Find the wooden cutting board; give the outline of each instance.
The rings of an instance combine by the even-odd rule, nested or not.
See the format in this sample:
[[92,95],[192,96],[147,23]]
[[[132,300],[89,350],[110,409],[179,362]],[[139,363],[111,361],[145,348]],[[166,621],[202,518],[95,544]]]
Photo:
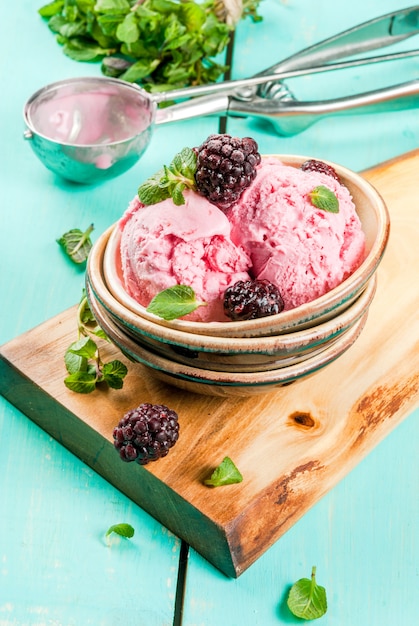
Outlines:
[[[0,392],[15,406],[206,558],[228,576],[237,577],[283,534],[419,404],[419,203],[418,196],[419,150],[364,172],[365,177],[372,182],[387,202],[392,222],[390,241],[378,274],[378,288],[366,326],[357,342],[338,360],[307,380],[260,395],[247,398],[221,398],[190,394],[156,381],[142,365],[128,364],[129,372],[122,391],[98,391],[85,397],[68,391],[63,384],[64,372],[63,353],[76,336],[75,309],[71,309],[0,347]],[[124,412],[142,402],[164,403],[175,409],[180,416],[181,434],[179,441],[166,458],[145,467],[122,462],[112,445],[112,430]],[[243,483],[217,488],[204,487],[203,481],[226,455],[232,458],[244,476]],[[121,358],[117,349],[108,347],[108,357]]]

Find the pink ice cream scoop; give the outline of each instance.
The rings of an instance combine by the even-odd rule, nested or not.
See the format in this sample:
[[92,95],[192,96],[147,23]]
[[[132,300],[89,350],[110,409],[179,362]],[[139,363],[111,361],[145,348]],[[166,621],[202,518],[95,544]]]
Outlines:
[[157,293],[176,284],[184,284],[192,287],[198,300],[206,302],[207,306],[199,307],[184,319],[200,321],[227,321],[223,311],[223,295],[226,288],[237,281],[249,279],[250,258],[241,246],[233,244],[230,238],[230,225],[226,216],[221,210],[193,191],[184,191],[185,204],[176,207],[171,199],[149,206],[142,205],[137,196],[132,202],[120,222],[121,236],[121,245],[120,249],[124,282],[127,292],[143,306],[147,306]]
[[[237,204],[229,210],[228,217],[232,226],[231,239],[237,246],[242,245],[251,257],[254,278],[267,279],[278,287],[284,300],[286,310],[299,306],[324,294],[339,284],[357,268],[364,258],[365,239],[349,190],[332,177],[321,172],[305,171],[282,163],[273,157],[264,157],[259,167],[256,179],[243,194]],[[333,191],[339,202],[339,213],[332,213],[315,207],[308,196],[317,186],[324,186]]]

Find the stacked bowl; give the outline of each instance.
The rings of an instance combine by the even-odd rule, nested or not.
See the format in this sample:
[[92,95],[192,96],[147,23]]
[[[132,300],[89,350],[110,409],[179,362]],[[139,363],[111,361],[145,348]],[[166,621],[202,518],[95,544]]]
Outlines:
[[[335,288],[315,300],[288,311],[267,317],[239,322],[192,322],[181,319],[167,321],[149,312],[128,295],[124,288],[119,250],[120,234],[117,224],[110,227],[95,243],[89,255],[86,277],[87,295],[96,320],[114,344],[129,358],[144,365],[158,378],[183,389],[209,395],[233,395],[244,396],[267,391],[309,376],[338,358],[356,341],[365,325],[377,283],[376,271],[385,250],[389,235],[389,216],[384,202],[375,189],[361,176],[336,164],[331,164],[351,193],[366,237],[366,255],[364,261],[352,275]],[[282,161],[298,167],[307,157],[277,155]]]

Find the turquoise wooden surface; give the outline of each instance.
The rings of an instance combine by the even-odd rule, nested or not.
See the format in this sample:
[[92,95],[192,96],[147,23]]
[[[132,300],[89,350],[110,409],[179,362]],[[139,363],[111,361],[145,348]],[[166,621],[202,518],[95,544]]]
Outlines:
[[[180,541],[0,397],[0,626],[172,625],[174,619]],[[186,626],[252,625],[269,626],[298,623],[284,608],[283,599],[289,585],[317,565],[318,581],[328,589],[329,611],[318,623],[327,626],[410,626],[417,624],[418,556],[418,411],[414,412],[330,493],[310,511],[254,565],[237,580],[229,580],[191,550],[186,574],[182,624]],[[64,258],[54,240],[66,230],[95,223],[95,237],[119,217],[142,179],[170,159],[174,151],[195,143],[217,129],[217,119],[192,120],[156,129],[152,143],[141,163],[118,179],[93,187],[79,187],[59,180],[38,162],[22,137],[22,106],[31,93],[46,83],[70,76],[100,74],[98,65],[78,64],[64,57],[36,11],[40,3],[27,0],[2,8],[3,25],[0,62],[2,86],[0,133],[2,149],[0,227],[0,344],[62,311],[79,300],[84,274]],[[243,22],[237,32],[233,76],[245,77],[322,38],[384,12],[411,6],[409,2],[382,0],[344,2],[333,0],[262,0],[263,23]],[[359,170],[419,147],[418,110],[404,112],[324,120],[295,137],[282,138],[254,120],[228,120],[229,133],[256,136],[262,152],[313,154]],[[409,60],[327,77],[313,77],[289,83],[299,98],[334,97],[417,78],[418,60]],[[136,528],[134,539],[107,547],[103,538],[108,526],[123,520]],[[407,45],[418,48],[417,36]]]

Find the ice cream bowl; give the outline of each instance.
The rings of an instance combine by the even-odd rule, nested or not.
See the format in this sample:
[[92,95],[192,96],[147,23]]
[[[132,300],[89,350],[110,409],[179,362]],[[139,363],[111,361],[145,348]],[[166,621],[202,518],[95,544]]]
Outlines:
[[137,343],[116,324],[96,299],[88,286],[87,293],[92,311],[99,325],[114,344],[130,361],[145,366],[150,375],[168,384],[189,392],[212,396],[244,397],[263,394],[304,379],[317,373],[343,355],[355,342],[364,328],[368,315],[368,309],[351,328],[325,349],[300,362],[288,366],[260,371],[244,372],[231,370],[231,372],[217,371],[184,364],[163,356]]
[[283,367],[302,362],[325,350],[351,329],[365,315],[374,296],[376,287],[376,277],[372,277],[358,298],[339,314],[315,326],[276,335],[245,337],[224,337],[191,333],[154,322],[133,312],[116,299],[108,288],[94,251],[89,257],[86,276],[87,284],[93,298],[117,327],[141,348],[152,351],[169,360],[185,365],[221,372],[254,372]]
[[[225,337],[253,337],[288,333],[315,326],[338,315],[355,301],[379,266],[389,238],[390,224],[389,216],[384,200],[372,185],[360,175],[342,166],[328,162],[335,170],[352,195],[362,226],[366,240],[365,258],[359,267],[339,285],[328,292],[312,301],[282,313],[259,319],[236,322],[197,322],[180,319],[169,321],[159,318],[151,313],[128,294],[124,286],[119,249],[120,243],[120,232],[116,225],[106,233],[93,252],[96,258],[96,266],[103,274],[108,287],[114,296],[125,308],[130,310],[138,316],[165,327],[189,333]],[[275,155],[280,161],[297,167],[310,158],[305,156]]]

